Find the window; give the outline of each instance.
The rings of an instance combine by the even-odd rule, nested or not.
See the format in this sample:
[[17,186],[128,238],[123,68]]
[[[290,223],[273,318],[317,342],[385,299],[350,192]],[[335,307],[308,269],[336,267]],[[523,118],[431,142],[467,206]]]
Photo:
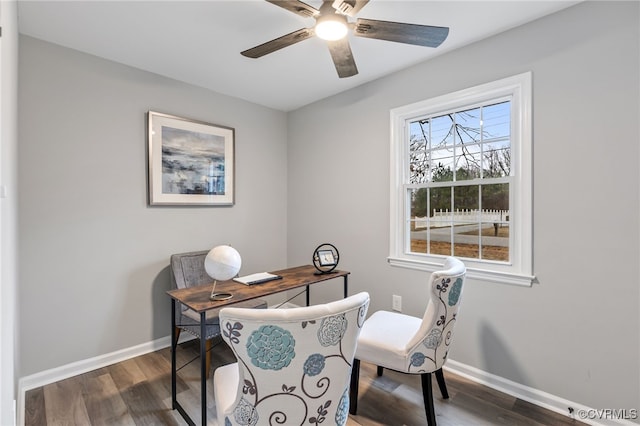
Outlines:
[[391,265],[433,271],[441,265],[445,256],[453,255],[465,261],[470,278],[522,285],[531,285],[532,277],[531,122],[531,73],[519,75],[391,110],[391,232],[389,261]]

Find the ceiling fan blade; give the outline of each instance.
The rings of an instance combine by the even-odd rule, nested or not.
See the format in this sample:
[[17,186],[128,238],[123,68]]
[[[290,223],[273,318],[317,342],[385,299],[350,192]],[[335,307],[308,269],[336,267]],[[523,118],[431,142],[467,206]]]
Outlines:
[[338,12],[352,17],[356,15],[370,0],[335,0],[332,5]]
[[402,43],[431,47],[438,47],[447,37],[450,29],[446,27],[439,27],[415,24],[402,23],[365,19],[359,18],[355,24],[354,31],[354,35],[362,37],[378,39]]
[[353,76],[359,73],[358,72],[348,40],[344,38],[339,40],[327,42],[332,59],[339,77],[342,78]]
[[262,44],[241,52],[242,55],[251,58],[258,58],[283,48],[307,39],[314,35],[313,29],[304,28],[272,40]]
[[320,14],[319,10],[301,1],[297,0],[266,0],[268,2],[285,9],[298,15],[305,17],[316,17]]

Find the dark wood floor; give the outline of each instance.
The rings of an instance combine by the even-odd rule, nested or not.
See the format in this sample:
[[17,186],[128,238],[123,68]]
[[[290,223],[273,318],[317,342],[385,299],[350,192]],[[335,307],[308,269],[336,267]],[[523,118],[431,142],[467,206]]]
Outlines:
[[[25,426],[80,425],[180,425],[187,424],[176,411],[171,409],[170,350],[166,348],[161,350],[28,391],[25,398]],[[439,426],[479,425],[581,425],[581,423],[450,373],[445,372],[450,398],[443,401],[434,382],[435,408]],[[350,417],[347,426],[426,425],[419,376],[406,375],[386,370],[382,377],[377,377],[375,366],[361,363],[358,415]],[[192,341],[181,345],[177,352],[178,364],[185,365],[178,374],[178,399],[195,420],[199,418],[199,366],[197,341]],[[213,368],[234,361],[233,355],[223,342],[214,348]],[[213,396],[210,392],[208,407],[209,425],[217,425]]]

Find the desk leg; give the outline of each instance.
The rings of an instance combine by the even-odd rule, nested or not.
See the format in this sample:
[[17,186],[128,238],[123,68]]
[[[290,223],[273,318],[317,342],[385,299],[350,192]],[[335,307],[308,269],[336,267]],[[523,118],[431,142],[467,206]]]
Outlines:
[[201,405],[202,421],[201,426],[207,426],[207,404],[206,383],[207,379],[206,362],[206,311],[200,314],[200,344],[201,378]]
[[176,368],[177,370],[176,359],[177,342],[176,319],[176,303],[175,299],[171,298],[171,337],[172,335],[171,358],[172,367],[171,374],[172,396],[172,409],[176,410],[177,394],[176,384],[177,380],[177,375]]
[[344,298],[347,298],[348,296],[348,275],[344,275],[344,285],[343,283],[344,291]]
[[310,304],[310,292],[309,285],[307,285],[306,288],[306,306],[309,306]]

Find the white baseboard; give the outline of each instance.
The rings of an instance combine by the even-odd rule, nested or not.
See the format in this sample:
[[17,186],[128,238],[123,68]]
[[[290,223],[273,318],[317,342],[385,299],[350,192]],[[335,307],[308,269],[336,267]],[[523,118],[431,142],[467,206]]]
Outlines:
[[[638,426],[638,424],[625,419],[612,419],[606,417],[613,417],[617,414],[591,408],[579,403],[574,402],[506,379],[465,364],[449,359],[443,369],[459,375],[473,381],[544,408],[577,420],[590,425],[603,426],[623,425]],[[629,416],[633,414],[628,409],[626,415]],[[569,413],[569,406],[573,409],[573,413]],[[619,415],[626,413],[617,413]]]

